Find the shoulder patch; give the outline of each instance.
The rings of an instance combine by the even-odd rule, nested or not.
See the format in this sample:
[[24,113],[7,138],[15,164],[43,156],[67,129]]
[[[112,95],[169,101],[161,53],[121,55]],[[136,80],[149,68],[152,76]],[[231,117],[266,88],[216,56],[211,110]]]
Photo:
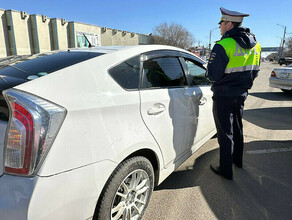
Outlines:
[[216,55],[215,51],[214,53],[213,51],[210,55],[210,57],[208,63],[210,63],[211,64],[214,59],[215,59]]

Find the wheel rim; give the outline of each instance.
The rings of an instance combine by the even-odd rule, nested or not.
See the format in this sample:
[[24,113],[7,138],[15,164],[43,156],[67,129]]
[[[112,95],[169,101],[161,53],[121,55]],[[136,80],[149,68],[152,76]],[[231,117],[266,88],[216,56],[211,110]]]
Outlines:
[[148,175],[143,169],[139,169],[132,172],[123,180],[118,189],[113,200],[111,210],[111,220],[128,219],[138,219],[142,213],[149,197],[150,187],[150,180]]

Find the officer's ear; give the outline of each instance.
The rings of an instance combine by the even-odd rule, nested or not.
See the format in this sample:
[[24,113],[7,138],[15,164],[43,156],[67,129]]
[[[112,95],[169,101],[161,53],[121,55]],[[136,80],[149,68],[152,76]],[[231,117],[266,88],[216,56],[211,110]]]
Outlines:
[[233,28],[234,26],[234,25],[231,21],[227,21],[227,27],[229,30]]

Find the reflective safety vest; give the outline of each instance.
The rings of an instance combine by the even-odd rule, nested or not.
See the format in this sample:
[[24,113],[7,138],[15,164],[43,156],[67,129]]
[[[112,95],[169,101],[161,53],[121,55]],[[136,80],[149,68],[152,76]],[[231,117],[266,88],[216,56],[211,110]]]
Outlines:
[[260,61],[261,47],[259,43],[256,43],[256,44],[253,48],[249,49],[242,48],[233,38],[226,38],[216,43],[219,44],[224,48],[229,60],[225,70],[225,74],[230,74],[235,72],[239,72],[255,70],[258,71],[259,69]]

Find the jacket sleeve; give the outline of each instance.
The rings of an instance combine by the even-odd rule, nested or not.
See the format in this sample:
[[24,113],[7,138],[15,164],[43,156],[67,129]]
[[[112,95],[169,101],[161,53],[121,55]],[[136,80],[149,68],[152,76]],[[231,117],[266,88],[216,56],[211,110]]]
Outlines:
[[223,47],[219,44],[215,44],[211,52],[210,58],[208,63],[206,76],[212,81],[216,81],[215,82],[221,79],[225,76],[225,69],[229,61],[229,59]]

